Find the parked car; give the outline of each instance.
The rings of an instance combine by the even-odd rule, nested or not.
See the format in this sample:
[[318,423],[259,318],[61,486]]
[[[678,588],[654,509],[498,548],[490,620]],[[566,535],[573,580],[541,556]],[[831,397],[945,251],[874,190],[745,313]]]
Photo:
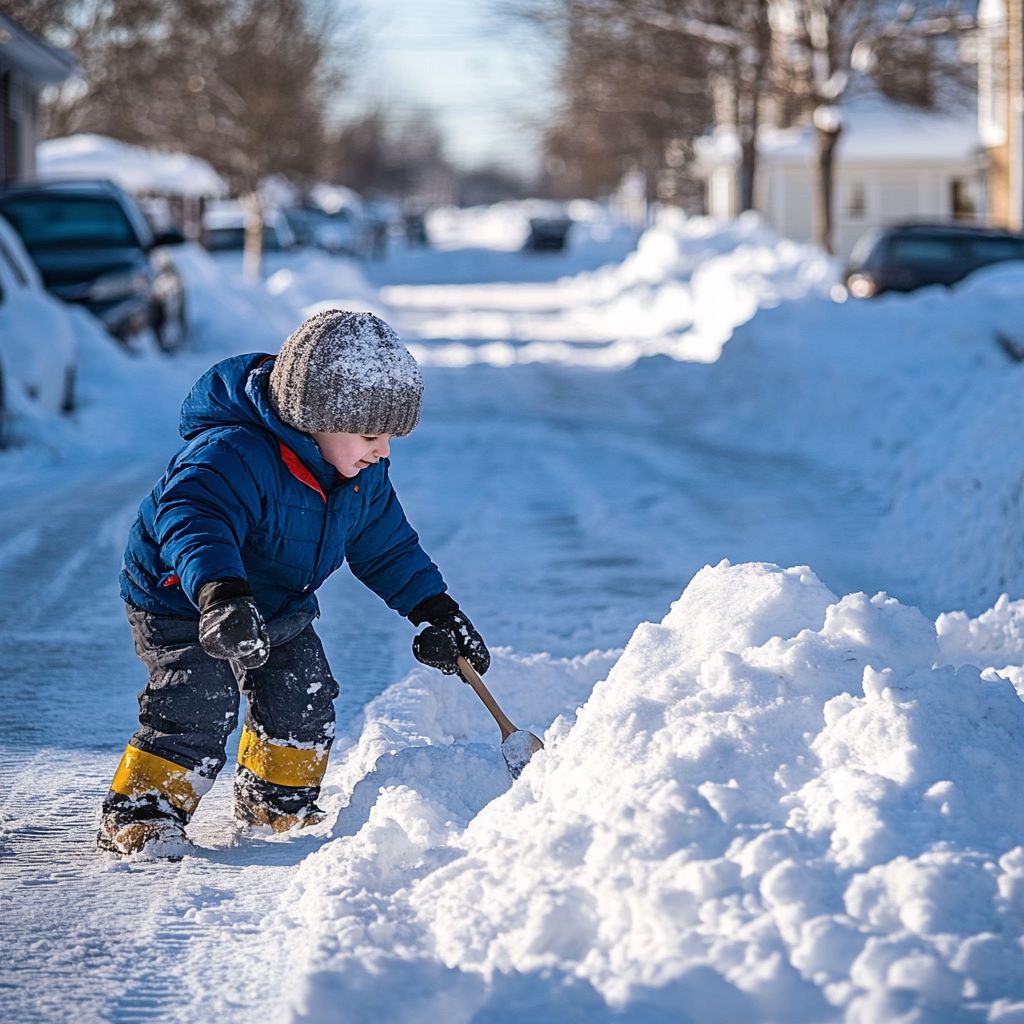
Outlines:
[[570,217],[534,217],[529,220],[529,232],[524,248],[529,251],[562,251],[566,244],[569,232],[573,222]]
[[185,338],[185,289],[167,248],[184,242],[181,232],[169,231],[155,235],[132,197],[114,183],[100,180],[70,180],[16,184],[0,194],[0,211],[15,228],[41,274],[46,289],[64,301],[81,304],[102,321],[112,334],[127,345],[145,328],[152,328],[161,347],[169,351],[181,346]]
[[[242,253],[244,249],[247,214],[240,202],[223,201],[211,206],[203,215],[203,244],[210,253]],[[278,252],[295,248],[301,244],[290,227],[286,219],[279,211],[271,209],[264,212],[263,252]]]
[[302,244],[317,247],[335,255],[346,255],[358,258],[364,257],[372,241],[369,224],[358,211],[350,207],[343,207],[330,213],[313,206],[290,207],[283,211],[283,215],[292,231]]
[[364,258],[372,247],[372,231],[366,203],[358,193],[346,186],[318,184],[311,191],[306,208],[316,214],[314,225],[315,244],[333,254]]
[[11,392],[16,386],[44,408],[58,412],[69,412],[74,408],[77,346],[71,318],[65,306],[46,292],[37,270],[12,227],[0,216],[0,448],[6,443],[11,411]]
[[962,280],[977,269],[1008,260],[1024,260],[1024,236],[1003,230],[949,223],[907,223],[887,227],[864,236],[854,248],[845,276],[848,292],[856,298],[866,298],[892,291],[909,292],[924,286],[938,284],[949,286]]
[[402,221],[404,234],[407,245],[411,247],[427,247],[430,243],[424,212],[411,211],[403,214]]

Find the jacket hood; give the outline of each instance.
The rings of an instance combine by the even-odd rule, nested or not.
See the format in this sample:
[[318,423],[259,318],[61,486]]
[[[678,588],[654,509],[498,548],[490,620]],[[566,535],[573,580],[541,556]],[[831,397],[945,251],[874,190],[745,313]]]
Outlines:
[[293,452],[317,477],[323,485],[330,486],[337,476],[336,471],[323,458],[317,445],[311,436],[285,424],[271,408],[267,395],[267,387],[275,356],[261,353],[252,353],[232,357],[217,363],[204,373],[192,387],[182,406],[179,424],[180,435],[188,442],[206,430],[240,426],[255,427],[269,432]]

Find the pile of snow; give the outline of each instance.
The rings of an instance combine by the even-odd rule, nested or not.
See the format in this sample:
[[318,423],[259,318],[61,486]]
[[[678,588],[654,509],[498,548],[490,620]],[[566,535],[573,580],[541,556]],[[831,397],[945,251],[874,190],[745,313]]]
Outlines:
[[336,308],[373,312],[387,319],[390,312],[355,262],[310,249],[264,254],[266,278],[258,282],[247,281],[242,274],[242,254],[220,254],[215,258],[199,245],[188,244],[175,249],[175,262],[185,282],[188,301],[190,347],[204,352],[227,355],[242,351],[276,352],[284,340],[302,320],[322,310]]
[[970,664],[983,667],[989,675],[997,674],[1011,681],[1024,700],[1024,600],[1012,601],[1004,592],[993,607],[975,618],[970,618],[963,610],[939,615],[936,625],[942,660],[955,665]]
[[[482,714],[471,718],[472,695],[462,686],[443,692],[418,674],[386,692],[369,710],[363,739],[332,776],[335,798],[346,802],[330,842],[305,860],[286,902],[310,939],[292,960],[305,982],[295,1010],[299,1020],[321,1020],[343,1005],[352,1021],[369,1008],[401,1021],[486,1019],[501,1007],[604,1017],[609,1006],[627,1018],[707,1022],[810,1020],[1019,1020],[1024,1010],[1024,805],[1015,799],[1024,747],[1024,707],[1007,681],[941,664],[935,627],[918,612],[884,595],[834,597],[807,568],[723,564],[700,571],[660,624],[644,623],[572,720],[579,691],[603,660],[526,664],[505,655],[496,665],[495,690],[510,676],[543,695],[533,723],[563,708],[545,737],[546,746],[511,789]],[[295,926],[292,917],[265,921],[268,928]]]
[[[675,209],[660,211],[656,223],[641,236],[635,250],[621,262],[539,285],[464,285],[386,289],[388,299],[408,309],[422,309],[402,322],[408,332],[438,342],[417,350],[417,357],[432,365],[459,366],[482,363],[499,366],[540,361],[620,370],[647,356],[664,355],[680,361],[714,362],[735,329],[761,309],[773,307],[788,299],[827,298],[838,277],[838,265],[814,247],[781,239],[754,213],[725,223],[708,218],[688,218]],[[478,214],[485,228],[509,242],[508,218],[522,217],[520,204]],[[610,230],[607,219],[595,218],[589,223],[587,245]],[[477,222],[464,211],[458,211],[460,245]]]
[[[936,288],[864,302],[837,303],[831,298],[839,267],[815,248],[780,239],[753,214],[725,223],[666,210],[623,262],[544,284],[470,285],[385,289],[385,297],[403,308],[399,324],[422,363],[450,367],[484,364],[500,367],[540,362],[618,370],[659,354],[677,361],[715,361],[702,389],[705,397],[694,417],[713,443],[772,452],[785,451],[835,469],[896,505],[879,544],[880,555],[895,553],[901,578],[918,579],[923,565],[928,575],[914,597],[935,591],[937,607],[992,601],[1001,589],[1024,585],[1024,556],[1015,555],[1014,511],[1021,501],[1024,451],[1005,424],[1011,423],[1019,373],[995,342],[1000,336],[1019,341],[1022,268],[1009,265],[980,272],[953,290]],[[474,213],[497,233],[511,209]],[[957,502],[965,516],[950,515],[950,493],[980,494],[980,502]]]
[[891,507],[877,534],[876,557],[892,571],[891,586],[934,610],[953,607],[983,608],[1003,590],[1024,590],[1024,552],[1018,524],[1024,487],[1024,446],[1013,428],[1024,367],[1010,361],[998,343],[1000,337],[1019,338],[1024,265],[1014,262],[977,273],[953,289],[935,288],[863,302],[836,303],[812,294],[760,312],[735,330],[719,361],[710,369],[698,422],[701,433],[713,442],[773,453],[784,451],[835,470]]
[[228,194],[227,184],[205,160],[183,153],[166,153],[131,145],[96,134],[81,134],[44,141],[36,149],[37,172],[41,178],[103,178],[111,180],[133,193],[156,193],[185,196],[219,196]]

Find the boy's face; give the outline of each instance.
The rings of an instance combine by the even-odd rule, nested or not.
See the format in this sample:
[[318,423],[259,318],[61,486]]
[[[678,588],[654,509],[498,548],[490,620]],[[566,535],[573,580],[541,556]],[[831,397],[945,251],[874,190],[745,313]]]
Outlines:
[[349,478],[354,477],[363,469],[389,455],[391,434],[362,434],[331,432],[311,432],[311,435],[318,445],[325,460],[335,468],[341,475]]

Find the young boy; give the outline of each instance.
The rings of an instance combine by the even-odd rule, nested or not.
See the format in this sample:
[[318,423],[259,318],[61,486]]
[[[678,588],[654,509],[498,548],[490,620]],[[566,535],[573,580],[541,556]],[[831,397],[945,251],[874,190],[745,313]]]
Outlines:
[[236,725],[240,690],[248,699],[234,788],[234,815],[242,825],[263,825],[280,832],[320,822],[324,813],[316,804],[334,733],[333,700],[339,691],[311,623],[319,614],[315,591],[346,559],[356,577],[415,625],[430,624],[413,640],[413,654],[423,663],[453,675],[460,653],[482,674],[491,660],[483,639],[446,591],[446,584],[403,513],[388,476],[390,439],[409,434],[419,421],[423,383],[417,364],[388,325],[372,314],[331,310],[308,319],[287,339],[278,355],[242,355],[217,363],[194,385],[181,410],[183,445],[145,501],[130,532],[120,582],[137,653],[149,669],[149,681],[139,697],[139,727],[129,742],[104,803],[97,845],[119,855],[179,856],[189,848],[184,828],[226,761],[225,743]]

